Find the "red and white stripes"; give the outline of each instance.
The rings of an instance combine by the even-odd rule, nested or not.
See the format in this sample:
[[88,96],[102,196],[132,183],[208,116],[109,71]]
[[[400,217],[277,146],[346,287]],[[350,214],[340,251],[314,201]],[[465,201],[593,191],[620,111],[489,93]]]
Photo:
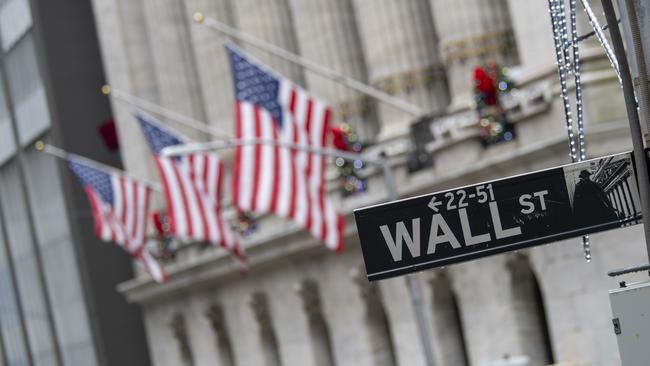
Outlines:
[[178,158],[158,156],[156,159],[163,184],[165,198],[171,225],[170,230],[171,234],[185,241],[191,240],[206,241],[223,246],[241,259],[245,256],[235,237],[227,227],[222,215],[221,200],[223,165],[216,154],[190,154]]
[[124,176],[113,174],[111,180],[113,195],[113,206],[103,201],[92,187],[87,184],[84,188],[89,199],[95,220],[95,232],[103,241],[114,241],[130,253],[137,251],[145,244],[146,229],[151,191],[147,186]]
[[[236,148],[235,155],[233,182],[233,196],[236,206],[241,210],[259,213],[272,213],[293,220],[309,231],[314,236],[322,240],[331,250],[341,250],[343,246],[342,234],[343,220],[325,194],[325,159],[323,155],[270,144],[247,144]],[[282,79],[280,83],[279,100],[283,113],[282,121],[274,121],[272,115],[267,110],[247,101],[237,101],[235,107],[235,138],[243,140],[261,139],[316,148],[325,148],[328,144],[330,111],[325,104],[310,96],[303,90]]]
[[84,189],[90,204],[94,220],[96,235],[104,241],[113,241],[119,245],[137,261],[141,263],[147,272],[158,282],[163,283],[167,281],[167,276],[163,268],[150,254],[146,248],[146,230],[150,203],[151,189],[146,185],[122,175],[110,174],[110,181],[113,205],[103,200],[95,187],[90,184],[84,184]]

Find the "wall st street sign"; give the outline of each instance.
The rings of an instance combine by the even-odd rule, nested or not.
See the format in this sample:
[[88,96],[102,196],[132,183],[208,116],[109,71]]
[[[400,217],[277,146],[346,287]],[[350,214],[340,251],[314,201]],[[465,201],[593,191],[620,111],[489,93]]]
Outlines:
[[590,233],[641,223],[641,207],[631,153],[622,153],[550,169],[368,207],[355,210],[355,217],[369,281],[377,280],[533,246]]

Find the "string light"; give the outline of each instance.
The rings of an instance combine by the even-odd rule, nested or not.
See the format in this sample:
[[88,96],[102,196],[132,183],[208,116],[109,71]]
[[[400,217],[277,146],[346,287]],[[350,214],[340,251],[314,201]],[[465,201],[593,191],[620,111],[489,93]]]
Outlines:
[[569,43],[567,27],[565,6],[563,1],[559,1],[559,14],[560,18],[559,22],[560,26],[560,32],[562,43],[562,50],[564,58],[565,72],[570,75],[572,72],[571,65],[571,61],[569,51]]
[[550,15],[551,15],[552,27],[558,72],[560,84],[560,88],[566,120],[566,125],[568,137],[571,162],[577,162],[577,155],[576,146],[573,128],[573,122],[570,102],[568,94],[568,88],[566,78],[567,66],[567,61],[565,57],[564,44],[568,45],[568,37],[566,34],[566,20],[562,21],[565,16],[564,8],[561,1],[555,0],[548,0]]
[[[575,86],[576,104],[576,116],[578,131],[578,144],[579,150],[578,161],[582,161],[586,159],[586,149],[584,127],[584,119],[580,70],[580,65],[579,42],[577,30],[577,0],[570,0],[570,18],[571,34],[573,46],[573,70]],[[587,262],[591,262],[591,248],[589,235],[582,236],[584,257]]]
[[[570,0],[570,17],[571,37],[573,48],[573,66],[569,54],[569,44],[566,16],[566,11],[563,0],[548,0],[558,69],[561,95],[565,114],[571,161],[575,162],[584,160],[586,156],[582,98],[580,71],[580,64],[576,14],[576,0]],[[573,128],[573,119],[568,91],[567,74],[573,73],[576,91],[576,115],[578,131],[578,149],[576,149],[576,140]],[[591,249],[589,236],[585,235],[582,239],[584,256],[587,261],[591,261]]]

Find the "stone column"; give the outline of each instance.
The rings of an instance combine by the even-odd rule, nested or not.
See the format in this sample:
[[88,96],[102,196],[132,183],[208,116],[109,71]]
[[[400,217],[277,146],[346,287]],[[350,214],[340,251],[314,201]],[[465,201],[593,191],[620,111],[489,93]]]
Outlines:
[[212,304],[206,312],[206,315],[212,327],[216,337],[217,346],[220,363],[220,366],[233,366],[236,364],[231,342],[222,306],[220,305]]
[[[198,73],[198,80],[200,85],[208,123],[216,127],[225,134],[232,135],[234,123],[233,118],[234,91],[229,61],[224,46],[226,38],[220,33],[203,25],[192,22],[189,26],[192,47],[194,51]],[[205,17],[209,17],[232,26],[233,16],[231,2],[226,0],[184,0],[186,14],[193,14],[198,11],[202,13]]]
[[452,107],[467,106],[472,100],[473,87],[472,82],[474,67],[485,61],[494,60],[505,66],[513,65],[518,63],[518,56],[514,39],[507,0],[430,0],[431,6],[439,40],[441,58],[446,67],[448,80],[452,98]]
[[[516,356],[525,354],[524,348],[518,332],[517,321],[513,315],[513,305],[514,301],[509,280],[509,274],[506,268],[506,255],[501,255],[478,261],[458,264],[448,268],[452,287],[459,290],[456,294],[458,303],[463,305],[458,308],[460,317],[463,321],[463,328],[469,365],[486,365],[502,358],[507,355]],[[531,365],[542,365],[535,363]]]
[[[290,0],[291,9],[294,15],[295,28],[299,30],[296,34],[302,56],[329,68],[341,74],[363,82],[367,82],[367,72],[360,38],[351,0],[332,0],[328,1],[312,0]],[[308,71],[305,71],[305,77],[308,90],[316,96],[322,98],[334,108],[335,116],[334,122],[346,122],[355,127],[362,140],[371,140],[378,132],[378,123],[371,99],[341,84]]]
[[[367,63],[370,82],[375,86],[420,107],[426,112],[441,112],[448,106],[448,95],[444,73],[438,55],[437,39],[428,0],[354,0],[357,21],[359,25],[363,48]],[[417,118],[390,106],[379,104],[379,112],[381,124],[380,139],[407,135],[409,123]]]
[[187,331],[186,327],[186,323],[184,318],[182,314],[177,313],[173,317],[170,323],[170,327],[177,342],[180,356],[181,356],[182,366],[194,366],[194,357],[192,353],[190,342]]
[[[192,47],[188,27],[192,16],[185,11],[182,3],[176,0],[144,0],[145,20],[150,37],[153,60],[160,96],[160,102],[165,107],[200,120],[205,120],[202,99],[195,62],[194,51]],[[181,130],[193,138],[197,138],[199,134],[191,129],[181,127],[177,124],[173,124],[174,128]]]
[[381,292],[377,284],[369,282],[362,273],[364,271],[357,271],[352,273],[352,279],[358,285],[365,307],[365,316],[366,330],[369,334],[370,346],[374,363],[377,366],[393,366],[397,365],[397,358],[394,339],[387,316],[382,299]]
[[508,0],[509,7],[516,41],[520,57],[520,63],[523,68],[524,73],[542,70],[549,68],[553,68],[555,64],[555,55],[551,25],[547,1],[529,1]]
[[464,366],[468,365],[467,354],[459,310],[455,295],[446,272],[439,272],[435,272],[429,281],[431,287],[432,297],[432,315],[436,341],[437,339],[436,350],[437,361],[442,365],[453,365]]
[[251,297],[249,304],[256,318],[259,328],[259,334],[262,346],[265,364],[268,366],[281,366],[282,364],[277,338],[272,323],[267,296],[261,292],[255,292]]
[[508,260],[507,267],[511,276],[511,285],[513,296],[512,308],[517,328],[518,338],[521,343],[523,353],[529,357],[531,365],[545,365],[554,362],[552,344],[549,333],[543,299],[535,276],[526,257],[522,255],[516,255]]
[[[237,0],[232,3],[237,25],[240,30],[293,53],[299,53],[297,42],[295,38],[296,31],[293,25],[293,17],[287,0]],[[276,56],[243,44],[243,48],[249,53],[263,63],[299,85],[304,85],[304,74],[302,68]]]
[[314,354],[315,365],[320,366],[335,366],[334,354],[331,342],[331,338],[327,324],[322,312],[322,306],[318,287],[315,281],[311,280],[302,280],[296,287],[296,291],[301,298],[308,320],[309,332],[313,348]]
[[[153,102],[158,102],[158,93],[147,29],[143,21],[142,2],[126,0],[93,0],[93,6],[97,21],[98,34],[102,48],[102,55],[108,83],[115,89],[124,91]],[[124,147],[122,156],[125,169],[138,177],[156,179],[157,175],[152,160],[141,158],[149,155],[148,147],[131,113],[133,107],[111,97],[111,102],[120,143]]]

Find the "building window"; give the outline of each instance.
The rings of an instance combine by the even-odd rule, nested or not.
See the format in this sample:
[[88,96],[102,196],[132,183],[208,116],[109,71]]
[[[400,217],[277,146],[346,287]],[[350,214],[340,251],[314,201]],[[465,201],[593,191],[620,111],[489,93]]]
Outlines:
[[50,125],[49,111],[44,88],[38,66],[35,46],[32,34],[26,34],[9,52],[6,57],[6,64],[10,98],[14,108],[16,121],[20,143],[24,145],[45,131]]
[[16,145],[14,139],[10,113],[8,108],[2,75],[0,73],[0,166],[16,152]]
[[22,308],[29,346],[34,364],[57,364],[56,336],[54,326],[51,322],[48,300],[41,271],[39,256],[35,244],[27,204],[24,193],[24,183],[20,176],[18,162],[14,160],[0,169],[0,204],[8,241],[9,254],[14,267],[20,301]]
[[177,313],[173,317],[170,325],[172,329],[173,334],[178,344],[181,361],[180,365],[185,366],[194,366],[194,360],[190,344],[186,326],[185,319],[182,314]]
[[0,361],[4,361],[9,366],[21,366],[30,364],[30,360],[27,347],[23,321],[15,284],[15,274],[11,265],[11,259],[7,252],[8,246],[6,234],[4,231],[2,214],[0,212],[0,338],[4,351],[4,359],[0,359]]
[[31,27],[32,21],[28,0],[0,0],[0,38],[2,49],[6,51],[10,49],[23,34]]
[[216,337],[217,349],[220,362],[220,366],[235,366],[236,364],[228,330],[224,315],[222,305],[211,305],[206,314],[211,324]]
[[555,364],[552,345],[543,295],[537,279],[526,256],[519,255],[508,261],[507,265],[511,275],[511,284],[513,300],[514,314],[518,330],[518,336],[522,343],[524,352],[530,359],[530,364]]
[[[74,328],[63,326],[57,328],[59,346],[64,363],[73,363],[82,352],[92,355],[95,351],[90,329],[87,309],[84,305],[83,290],[79,281],[80,273],[73,245],[70,219],[67,214],[59,167],[52,157],[39,152],[34,149],[25,149],[21,156],[23,164],[29,168],[25,170],[25,188],[28,192],[35,238],[41,259],[41,270],[43,274],[44,284],[50,294],[51,312],[56,324],[69,324],[78,323]],[[61,296],[59,292],[54,293],[51,289],[57,289],[65,286],[65,296]],[[66,310],[72,308],[77,310],[72,313]]]
[[259,333],[262,346],[263,354],[266,366],[281,366],[282,364],[277,339],[271,321],[270,313],[268,304],[268,300],[265,294],[260,292],[256,292],[252,296],[250,304],[259,325]]
[[310,336],[314,352],[315,362],[316,366],[335,366],[335,361],[330,334],[322,310],[319,292],[317,285],[313,280],[305,280],[298,285],[298,293],[302,299],[307,316]]
[[463,366],[468,365],[468,357],[462,322],[456,297],[446,272],[437,272],[430,282],[432,297],[432,305],[434,330],[442,333],[438,335],[438,342],[439,358],[444,365],[454,365]]
[[363,271],[359,271],[353,278],[359,286],[365,307],[365,319],[367,330],[368,330],[371,349],[370,350],[373,356],[375,366],[396,366],[397,364],[394,343],[390,326],[381,297],[381,293],[377,284],[369,282],[366,277],[362,275]]

